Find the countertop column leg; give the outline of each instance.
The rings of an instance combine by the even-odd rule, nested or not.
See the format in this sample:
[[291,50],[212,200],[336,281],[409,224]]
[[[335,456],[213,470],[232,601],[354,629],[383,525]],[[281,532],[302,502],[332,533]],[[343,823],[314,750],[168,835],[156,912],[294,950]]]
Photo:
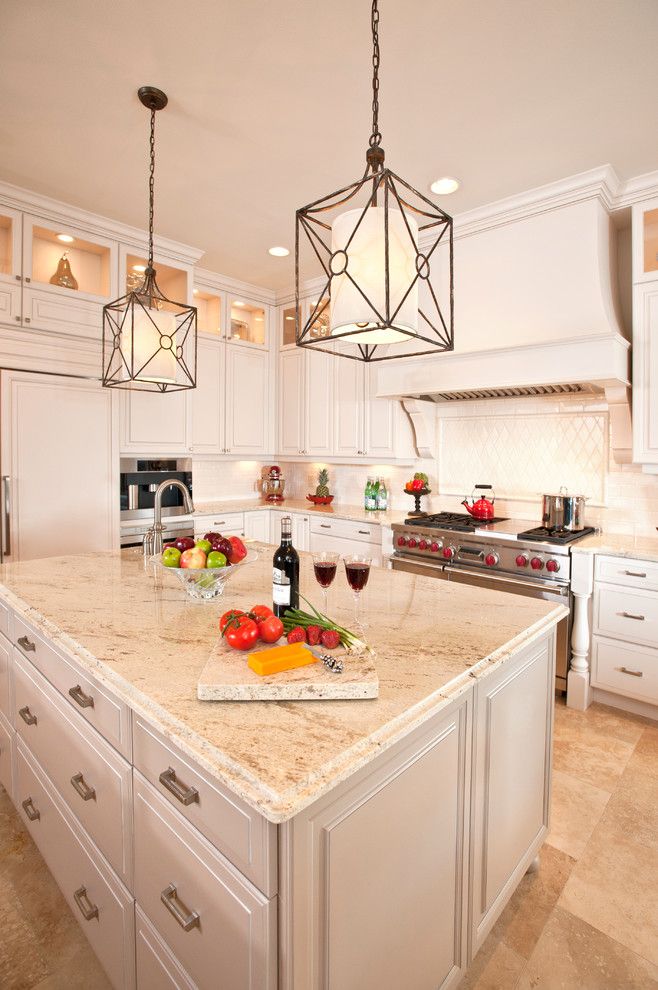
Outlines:
[[591,644],[591,635],[589,619],[589,609],[593,588],[593,572],[594,558],[593,554],[575,553],[572,558],[572,583],[571,588],[574,599],[571,644],[571,664],[567,680],[567,706],[583,711],[587,709],[591,703],[590,672],[589,660]]

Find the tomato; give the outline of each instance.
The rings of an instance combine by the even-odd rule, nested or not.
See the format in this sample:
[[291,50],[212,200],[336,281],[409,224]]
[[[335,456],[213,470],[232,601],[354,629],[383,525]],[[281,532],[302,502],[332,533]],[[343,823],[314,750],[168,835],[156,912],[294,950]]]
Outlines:
[[257,623],[244,614],[229,621],[224,630],[223,634],[231,647],[242,651],[247,650],[254,646],[258,640],[259,635]]
[[260,639],[264,642],[270,644],[276,642],[283,634],[284,629],[282,621],[277,617],[272,614],[261,621],[258,625]]
[[219,621],[219,627],[222,634],[228,622],[232,617],[236,617],[244,615],[244,611],[237,609],[231,609],[222,615]]
[[274,614],[270,607],[263,605],[255,605],[250,610],[249,614],[255,621],[259,623],[270,616]]

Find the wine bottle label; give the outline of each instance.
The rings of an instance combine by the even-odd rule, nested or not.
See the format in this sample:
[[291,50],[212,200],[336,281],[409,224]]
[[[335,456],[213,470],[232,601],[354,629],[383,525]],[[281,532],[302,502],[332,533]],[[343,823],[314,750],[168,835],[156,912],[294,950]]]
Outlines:
[[291,585],[289,579],[281,569],[273,568],[273,604],[282,606],[291,604]]

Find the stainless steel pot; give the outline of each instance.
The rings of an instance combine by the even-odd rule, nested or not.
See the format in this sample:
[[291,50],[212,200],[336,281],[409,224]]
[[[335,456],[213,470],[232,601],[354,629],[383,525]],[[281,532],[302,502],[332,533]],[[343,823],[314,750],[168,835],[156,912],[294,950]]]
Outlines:
[[569,495],[566,487],[561,487],[559,494],[543,494],[542,499],[542,525],[550,529],[559,529],[567,531],[577,531],[585,528],[584,516],[586,496],[580,495]]

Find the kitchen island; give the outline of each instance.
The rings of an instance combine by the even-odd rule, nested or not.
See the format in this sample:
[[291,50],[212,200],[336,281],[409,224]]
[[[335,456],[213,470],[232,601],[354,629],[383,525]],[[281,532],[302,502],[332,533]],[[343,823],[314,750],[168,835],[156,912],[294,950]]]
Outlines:
[[[0,570],[4,654],[0,753],[11,752],[10,764],[0,758],[0,775],[116,987],[135,987],[145,988],[175,986],[354,990],[454,987],[544,841],[548,823],[555,625],[567,614],[561,606],[373,568],[364,601],[380,684],[380,698],[366,701],[262,702],[199,702],[196,683],[215,642],[220,611],[269,601],[272,548],[264,548],[260,560],[240,570],[216,603],[193,604],[172,575],[151,569],[135,551],[8,564]],[[341,573],[330,591],[330,612],[349,626],[352,596]],[[311,559],[302,554],[302,593],[317,601]]]

